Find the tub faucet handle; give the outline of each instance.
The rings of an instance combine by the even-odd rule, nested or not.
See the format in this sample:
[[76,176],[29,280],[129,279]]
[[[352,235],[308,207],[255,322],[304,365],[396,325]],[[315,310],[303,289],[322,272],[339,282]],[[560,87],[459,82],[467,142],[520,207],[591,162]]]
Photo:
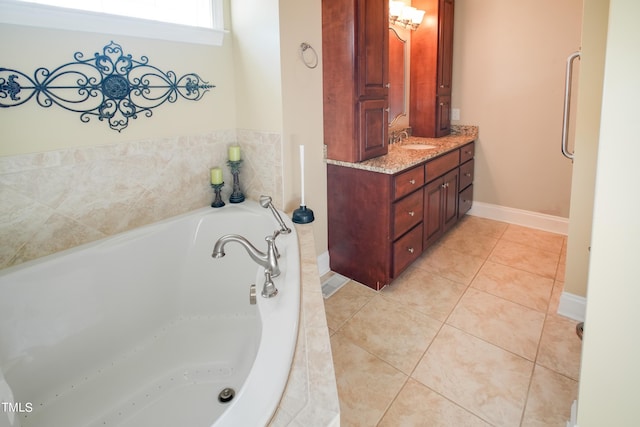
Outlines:
[[277,295],[278,290],[272,280],[272,276],[271,272],[266,269],[264,275],[265,273],[265,281],[263,285],[263,289],[260,295],[265,298],[271,298]]

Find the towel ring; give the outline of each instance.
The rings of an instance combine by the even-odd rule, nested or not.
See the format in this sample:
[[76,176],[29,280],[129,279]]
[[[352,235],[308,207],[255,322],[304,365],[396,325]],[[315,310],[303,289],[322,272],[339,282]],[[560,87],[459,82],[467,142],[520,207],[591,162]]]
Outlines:
[[[303,62],[308,68],[313,69],[317,67],[318,63],[318,57],[317,53],[313,47],[309,44],[305,42],[300,44],[301,54],[301,58]],[[309,48],[314,56],[310,59],[305,57],[305,53]]]

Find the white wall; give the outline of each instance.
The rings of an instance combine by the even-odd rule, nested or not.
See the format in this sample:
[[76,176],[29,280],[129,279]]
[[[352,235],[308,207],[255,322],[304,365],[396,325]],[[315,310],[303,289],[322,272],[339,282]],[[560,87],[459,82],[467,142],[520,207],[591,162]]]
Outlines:
[[640,246],[640,220],[638,216],[640,205],[640,193],[637,188],[640,176],[637,160],[640,156],[640,141],[635,125],[640,119],[640,111],[637,107],[637,101],[640,97],[640,49],[638,51],[640,3],[634,0],[611,0],[610,4],[604,87],[597,169],[591,259],[587,292],[587,306],[578,405],[578,423],[579,427],[624,426],[637,426],[640,422],[637,397],[640,380],[640,344],[638,337],[640,290]]

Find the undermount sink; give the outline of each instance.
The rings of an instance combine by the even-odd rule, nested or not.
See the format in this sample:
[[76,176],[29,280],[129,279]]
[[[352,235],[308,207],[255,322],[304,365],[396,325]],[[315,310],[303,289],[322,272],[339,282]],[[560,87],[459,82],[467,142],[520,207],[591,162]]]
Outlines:
[[426,144],[406,144],[404,145],[400,145],[401,148],[415,150],[425,150],[429,149],[438,148],[434,145]]

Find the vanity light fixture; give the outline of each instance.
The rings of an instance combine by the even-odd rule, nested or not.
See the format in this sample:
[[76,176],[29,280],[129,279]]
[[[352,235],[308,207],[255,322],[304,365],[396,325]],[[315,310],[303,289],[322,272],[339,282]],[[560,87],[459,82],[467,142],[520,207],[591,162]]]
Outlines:
[[404,2],[391,0],[389,3],[389,23],[413,30],[417,30],[422,21],[425,14],[425,11],[417,9],[413,7],[405,5]]

